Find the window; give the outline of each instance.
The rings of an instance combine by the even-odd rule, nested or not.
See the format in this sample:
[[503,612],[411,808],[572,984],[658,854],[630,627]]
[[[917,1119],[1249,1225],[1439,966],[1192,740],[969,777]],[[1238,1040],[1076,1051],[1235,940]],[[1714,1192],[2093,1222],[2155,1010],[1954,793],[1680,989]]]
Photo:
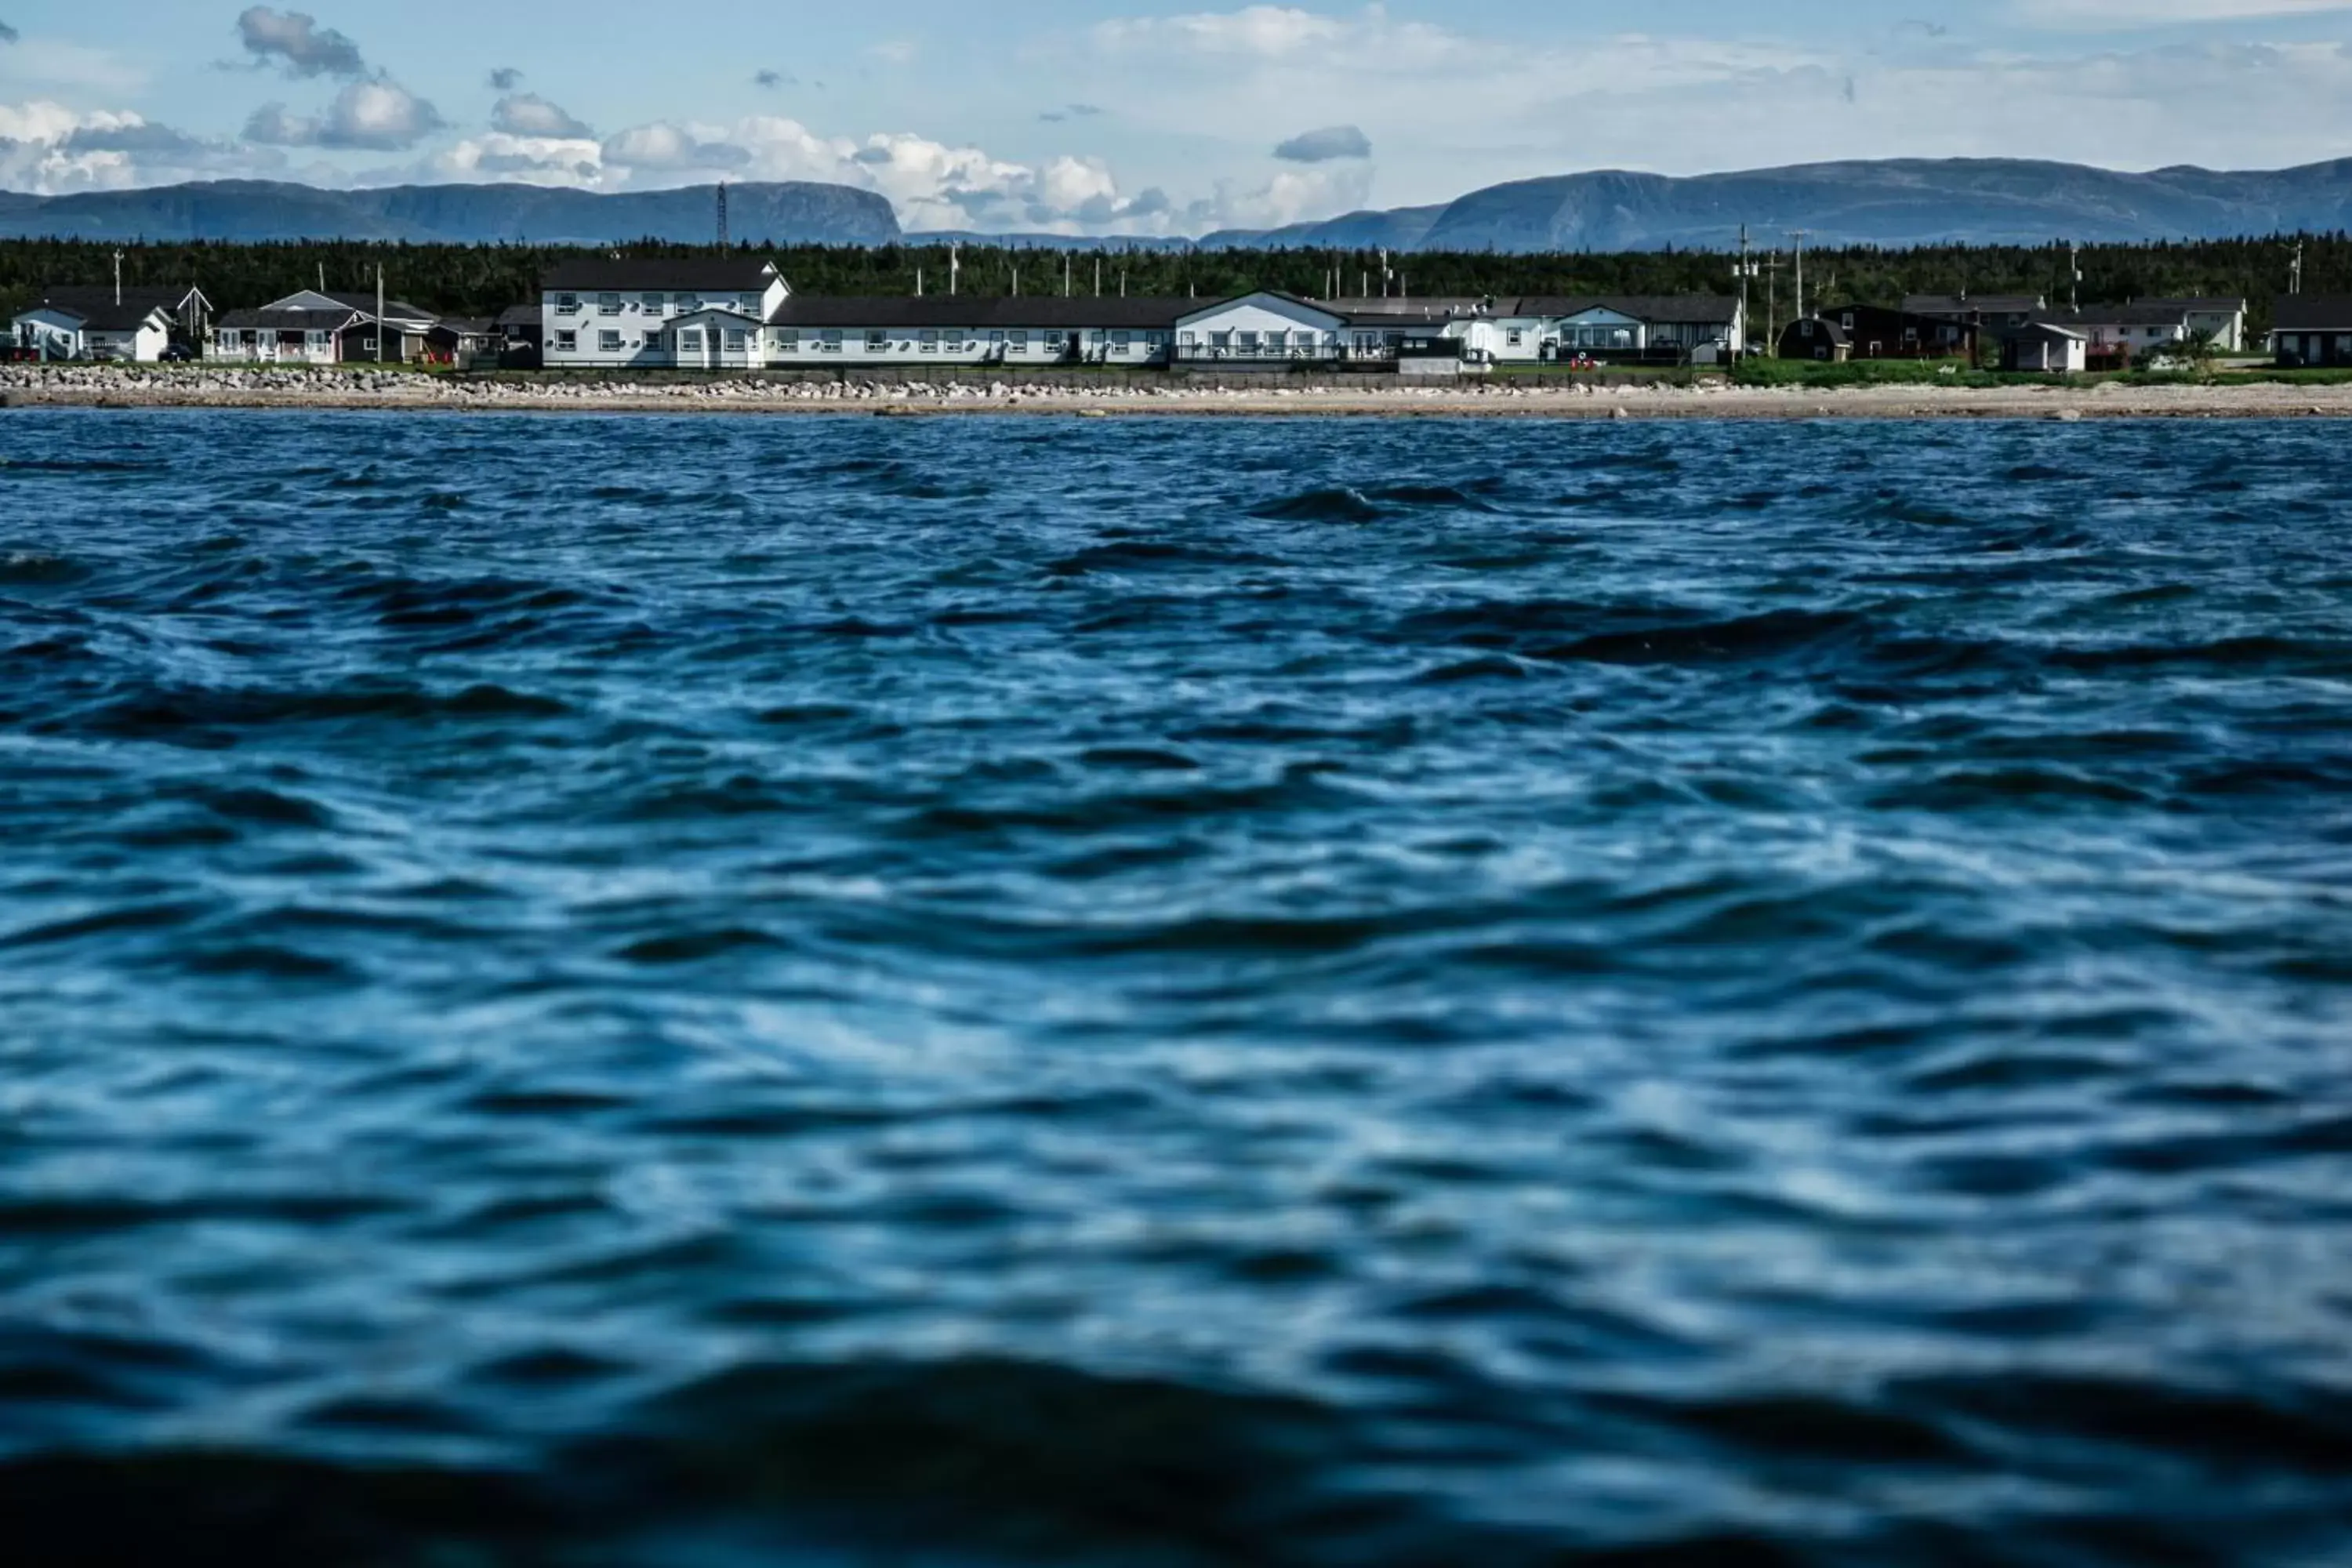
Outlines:
[[599,353],[609,354],[618,353],[622,347],[622,334],[615,331],[607,331],[599,332],[598,342]]
[[567,353],[576,352],[578,333],[574,331],[559,331],[555,335],[555,346],[558,352]]
[[828,353],[838,353],[842,352],[844,334],[841,330],[827,330],[823,332],[822,342],[822,352]]
[[1254,331],[1241,331],[1235,334],[1235,346],[1238,352],[1247,353],[1258,352],[1259,344],[1259,334]]
[[1507,334],[1507,342],[1508,347],[1517,349],[1524,347],[1524,331],[1520,329],[1510,329]]
[[729,352],[742,353],[748,351],[748,332],[744,330],[730,329],[726,333],[725,346]]
[[361,348],[363,353],[373,354],[376,353],[378,348],[378,338],[373,335],[361,339]]
[[920,334],[920,349],[923,353],[936,353],[939,348],[940,335],[936,330],[924,330]]
[[887,332],[880,331],[869,331],[865,334],[864,348],[866,353],[871,354],[884,354],[889,352],[889,340]]
[[598,313],[603,316],[615,316],[620,314],[622,306],[621,298],[617,293],[605,293],[599,296]]
[[700,329],[680,330],[678,336],[680,352],[699,353],[703,343],[703,332]]
[[648,331],[643,340],[643,346],[647,352],[661,352],[664,347],[664,334],[658,331]]
[[1030,335],[1027,330],[1013,330],[1007,334],[1009,352],[1025,354],[1028,351]]
[[1214,331],[1210,333],[1210,346],[1219,352],[1233,348],[1234,335],[1230,331]]
[[665,302],[665,296],[658,292],[652,292],[645,295],[642,301],[644,310],[650,314],[659,315],[663,312]]
[[774,341],[777,352],[795,354],[799,349],[799,331],[793,329],[782,329],[775,332]]
[[330,342],[331,334],[323,331],[313,331],[307,333],[308,343],[313,347],[326,347]]
[[580,309],[577,294],[562,293],[557,296],[557,309],[558,314],[566,316],[577,314]]
[[1115,351],[1124,353],[1130,350],[1133,339],[1132,333],[1123,331],[1112,332],[1112,345]]

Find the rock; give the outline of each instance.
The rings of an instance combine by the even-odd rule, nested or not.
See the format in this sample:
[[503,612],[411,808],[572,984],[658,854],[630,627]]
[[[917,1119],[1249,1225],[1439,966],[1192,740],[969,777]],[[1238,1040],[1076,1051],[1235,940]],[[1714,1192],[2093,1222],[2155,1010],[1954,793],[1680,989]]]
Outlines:
[[2074,423],[2083,421],[2084,416],[2080,409],[2067,408],[2058,412],[2054,416],[2058,422]]

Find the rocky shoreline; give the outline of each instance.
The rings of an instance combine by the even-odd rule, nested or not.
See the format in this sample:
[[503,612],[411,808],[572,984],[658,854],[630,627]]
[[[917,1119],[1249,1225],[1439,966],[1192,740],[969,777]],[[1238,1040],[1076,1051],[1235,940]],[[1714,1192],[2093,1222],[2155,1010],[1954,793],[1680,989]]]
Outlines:
[[764,378],[509,380],[383,371],[320,372],[201,366],[151,368],[23,364],[0,367],[0,407],[278,408],[477,412],[786,413],[925,416],[944,414],[1484,416],[1490,417],[1773,419],[1858,418],[2352,418],[2352,386],[2270,383],[2204,385],[2021,385],[1969,390],[1922,384],[1823,388],[1735,386],[1726,378],[1703,377],[1695,384],[1536,383],[1511,378],[1436,384],[1320,384],[1305,379],[1242,385],[1128,380],[1094,386],[1015,381]]

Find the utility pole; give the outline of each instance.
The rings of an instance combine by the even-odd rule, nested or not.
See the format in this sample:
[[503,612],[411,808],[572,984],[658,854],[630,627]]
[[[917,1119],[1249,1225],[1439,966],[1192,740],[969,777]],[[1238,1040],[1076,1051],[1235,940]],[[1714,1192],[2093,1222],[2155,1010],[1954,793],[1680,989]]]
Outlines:
[[380,262],[376,268],[376,316],[375,324],[376,361],[380,366],[384,359],[385,313],[385,289],[383,269]]
[[1811,234],[1810,230],[1800,229],[1790,231],[1795,248],[1795,319],[1802,320],[1806,312],[1804,278],[1804,243]]
[[118,249],[112,252],[114,290],[114,304],[119,309],[122,303],[122,289],[121,268],[123,253]]
[[1777,308],[1777,280],[1783,265],[1776,250],[1771,253],[1762,267],[1768,280],[1767,351],[1770,357],[1778,358]]
[[1094,297],[1099,300],[1102,296],[1102,280],[1103,260],[1098,251],[1094,259]]
[[1738,281],[1740,307],[1740,326],[1734,347],[1735,358],[1745,357],[1750,318],[1749,297],[1750,280],[1758,275],[1758,268],[1751,256],[1751,245],[1748,226],[1743,223],[1739,232],[1739,259],[1736,268],[1736,276]]
[[716,236],[718,247],[722,250],[729,248],[730,244],[729,205],[729,192],[725,181],[721,180],[718,185],[716,201],[717,206]]
[[2084,276],[2080,267],[2080,244],[2070,244],[2069,287],[2070,315],[2080,315],[2079,287]]
[[2298,240],[2294,247],[2291,272],[2290,295],[2298,295],[2302,292],[2305,268],[2305,242]]
[[954,297],[958,294],[960,287],[960,244],[951,243],[950,248],[950,296]]
[[1071,253],[1065,251],[1065,299],[1074,297],[1074,258]]

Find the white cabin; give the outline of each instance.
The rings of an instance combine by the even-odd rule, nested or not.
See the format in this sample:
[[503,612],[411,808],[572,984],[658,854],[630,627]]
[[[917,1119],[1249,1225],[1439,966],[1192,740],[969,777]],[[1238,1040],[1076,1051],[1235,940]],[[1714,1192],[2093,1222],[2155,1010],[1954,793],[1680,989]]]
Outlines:
[[202,299],[194,289],[90,286],[45,289],[40,301],[16,314],[12,323],[14,346],[26,356],[53,361],[102,361],[152,363],[163,358],[182,312]]

